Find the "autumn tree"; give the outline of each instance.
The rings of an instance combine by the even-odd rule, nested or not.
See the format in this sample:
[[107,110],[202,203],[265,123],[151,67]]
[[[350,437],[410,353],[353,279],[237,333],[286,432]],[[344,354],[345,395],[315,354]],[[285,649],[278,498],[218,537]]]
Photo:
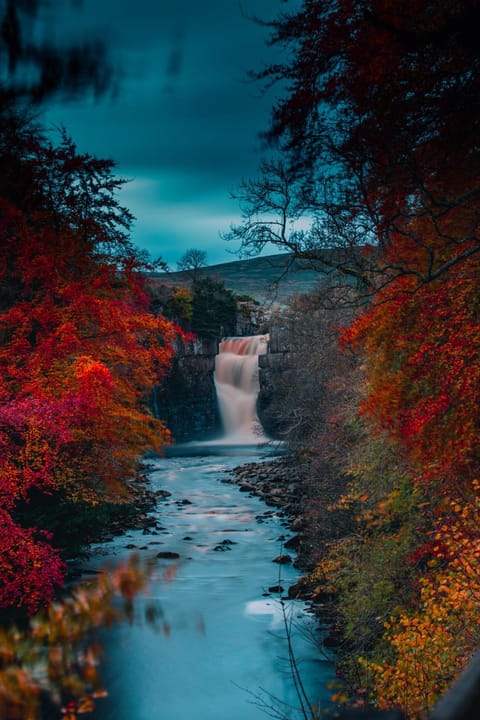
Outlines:
[[144,288],[139,260],[128,236],[131,216],[116,200],[116,194],[124,182],[113,175],[113,162],[78,154],[73,143],[64,135],[58,147],[47,141],[39,130],[15,114],[4,114],[0,140],[2,168],[6,169],[0,181],[1,225],[0,269],[2,292],[0,299],[0,511],[2,515],[0,606],[25,605],[30,611],[50,598],[62,575],[62,563],[42,527],[23,526],[26,508],[34,506],[33,497],[60,496],[70,503],[129,498],[124,481],[135,474],[138,457],[148,447],[160,448],[168,439],[168,430],[149,413],[147,397],[151,388],[168,366],[176,330],[169,322],[148,312],[149,300]]
[[[350,0],[332,2],[305,1],[297,12],[285,14],[270,23],[272,44],[283,48],[285,60],[255,74],[256,78],[270,83],[281,82],[286,89],[274,106],[267,138],[278,145],[285,168],[281,178],[275,166],[264,167],[258,185],[242,187],[239,195],[247,200],[247,217],[244,225],[250,232],[239,235],[244,250],[255,250],[268,240],[298,255],[328,260],[332,249],[340,249],[340,266],[345,264],[344,250],[352,249],[366,282],[371,283],[373,270],[376,274],[375,286],[383,285],[402,273],[411,274],[419,284],[431,281],[478,251],[479,157],[475,150],[479,127],[479,57],[471,30],[479,16],[477,2],[392,3],[382,0],[367,3]],[[288,209],[293,219],[301,212],[309,228],[293,234],[288,242],[283,230]],[[390,248],[389,263],[377,263],[372,250]],[[276,202],[278,181],[286,185],[280,205]],[[272,213],[281,236],[276,238],[270,234]]]
[[[351,510],[355,519],[351,532],[331,548],[317,568],[316,578],[338,592],[338,605],[350,643],[348,667],[370,700],[382,707],[400,705],[408,717],[424,717],[475,652],[478,642],[479,546],[478,526],[479,466],[475,429],[478,425],[479,350],[478,323],[478,259],[474,256],[452,267],[448,275],[417,288],[417,278],[404,274],[378,292],[374,303],[343,332],[343,343],[362,358],[365,380],[357,422],[366,429],[345,467],[351,478],[347,492],[337,506]],[[366,582],[374,567],[376,582]]]
[[[147,570],[134,558],[110,572],[100,572],[95,579],[72,588],[68,596],[50,605],[24,621],[21,627],[0,627],[0,717],[11,720],[42,720],[47,717],[65,717],[74,720],[80,715],[93,711],[98,700],[108,694],[102,686],[98,668],[102,650],[97,640],[92,639],[92,633],[100,628],[111,627],[114,622],[131,621],[135,596],[146,587]],[[158,609],[153,603],[145,607],[145,621],[156,628]]]
[[478,529],[478,453],[475,440],[478,420],[479,155],[478,151],[480,60],[473,30],[480,17],[479,3],[466,0],[454,3],[416,1],[412,3],[304,0],[299,10],[271,22],[272,43],[283,48],[285,60],[255,75],[268,83],[280,81],[286,89],[274,106],[268,137],[278,149],[281,162],[264,165],[259,179],[240,186],[245,221],[231,230],[245,252],[262,250],[266,242],[310,261],[313,267],[351,271],[369,297],[369,307],[344,334],[345,345],[360,357],[365,374],[359,417],[349,419],[363,428],[362,444],[368,448],[344,459],[352,483],[343,500],[354,518],[352,532],[333,544],[317,575],[337,591],[346,634],[357,651],[357,686],[367,690],[368,700],[382,706],[400,705],[409,717],[423,717],[471,656],[477,645],[479,574]]

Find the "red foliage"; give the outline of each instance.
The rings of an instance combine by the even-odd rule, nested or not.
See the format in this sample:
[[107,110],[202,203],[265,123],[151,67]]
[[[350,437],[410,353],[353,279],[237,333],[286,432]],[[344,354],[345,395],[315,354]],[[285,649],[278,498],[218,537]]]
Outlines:
[[151,315],[136,256],[124,232],[131,218],[117,203],[113,194],[122,184],[111,176],[112,163],[77,155],[74,146],[65,139],[58,150],[43,142],[32,132],[28,146],[17,158],[27,185],[18,189],[15,203],[7,198],[13,189],[4,187],[1,199],[0,294],[0,508],[2,528],[0,538],[0,605],[23,604],[31,611],[51,598],[55,585],[61,582],[63,566],[47,535],[18,525],[14,517],[17,503],[29,503],[32,488],[49,495],[61,489],[69,498],[95,501],[125,492],[121,482],[134,472],[138,456],[149,447],[159,449],[168,439],[168,431],[148,410],[147,395],[169,364],[177,329],[160,317]]
[[0,607],[25,606],[30,613],[36,610],[51,598],[56,588],[62,581],[65,567],[56,550],[48,542],[49,536],[46,532],[40,533],[33,529],[25,529],[14,523],[8,513],[0,508],[0,552],[1,562],[0,585]]
[[[311,183],[302,183],[313,209],[318,206],[321,226],[323,204],[335,220],[324,242],[328,248],[343,212],[359,221],[339,235],[341,247],[375,242],[392,253],[382,269],[385,282],[404,271],[416,273],[418,282],[429,281],[480,250],[478,235],[479,155],[475,150],[480,129],[480,67],[474,30],[480,19],[478,2],[467,0],[454,2],[414,0],[410,2],[339,0],[335,2],[302,2],[296,12],[282,15],[274,24],[273,42],[287,47],[285,64],[276,63],[259,75],[269,81],[284,80],[287,92],[274,106],[270,135],[281,142],[292,157],[294,167],[311,172]],[[415,255],[414,267],[409,265],[405,247],[409,242]],[[335,190],[328,193],[329,178]],[[400,253],[394,252],[399,241]]]
[[361,406],[362,411],[375,419],[379,427],[403,445],[422,471],[422,476],[427,482],[455,483],[467,489],[478,468],[478,432],[480,397],[480,337],[478,285],[479,261],[471,258],[462,268],[435,282],[416,287],[416,278],[403,276],[379,292],[372,307],[344,332],[343,342],[361,343],[366,352],[368,368],[368,393]]

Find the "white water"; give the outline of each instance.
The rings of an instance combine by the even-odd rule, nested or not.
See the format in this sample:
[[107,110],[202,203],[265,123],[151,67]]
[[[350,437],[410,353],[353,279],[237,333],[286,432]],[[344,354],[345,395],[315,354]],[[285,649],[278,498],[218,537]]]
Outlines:
[[268,335],[257,335],[259,336],[225,338],[220,344],[215,366],[215,385],[224,434],[219,442],[229,445],[248,445],[266,443],[268,439],[263,432],[256,410],[256,402],[259,390],[259,379],[258,356],[267,352]]

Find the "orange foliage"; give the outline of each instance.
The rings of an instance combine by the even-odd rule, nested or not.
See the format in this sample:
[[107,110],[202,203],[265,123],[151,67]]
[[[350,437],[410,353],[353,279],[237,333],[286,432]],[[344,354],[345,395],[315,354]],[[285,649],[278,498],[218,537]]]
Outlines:
[[[360,664],[374,676],[375,693],[380,707],[386,708],[399,704],[409,717],[423,717],[446,690],[454,677],[462,670],[475,652],[480,640],[480,538],[473,538],[470,532],[465,533],[459,521],[451,526],[443,525],[436,534],[436,556],[429,562],[433,572],[420,580],[420,602],[415,611],[405,611],[385,622],[386,638],[394,651],[393,662],[373,663],[360,658]],[[475,521],[477,528],[480,518],[477,511]]]
[[178,329],[150,312],[138,261],[124,231],[132,218],[116,202],[114,194],[122,183],[111,176],[112,163],[77,154],[74,147],[66,138],[58,150],[45,143],[32,132],[25,158],[17,158],[29,181],[14,200],[8,199],[11,188],[3,188],[4,197],[0,197],[2,242],[0,252],[0,512],[4,518],[0,543],[0,606],[25,604],[30,611],[49,599],[61,578],[62,564],[46,538],[33,529],[19,527],[14,515],[18,502],[28,502],[33,487],[45,494],[62,490],[69,498],[94,501],[127,493],[121,482],[134,473],[139,455],[147,449],[160,450],[170,437],[167,428],[148,411],[148,394],[169,365]]
[[[96,700],[107,695],[102,686],[98,671],[101,648],[96,641],[89,641],[87,636],[95,629],[129,617],[135,595],[146,587],[146,574],[134,560],[127,565],[121,566],[109,573],[101,573],[93,582],[74,588],[68,599],[51,604],[47,610],[33,616],[22,628],[0,629],[0,717],[12,720],[38,720],[44,716],[40,706],[41,696],[48,699],[55,717],[66,716],[74,720],[79,716],[94,709]],[[115,596],[121,596],[125,602],[123,608],[112,602]]]
[[[479,17],[478,3],[465,0],[453,3],[340,0],[334,3],[306,2],[273,23],[272,42],[286,50],[286,62],[269,66],[257,76],[268,81],[286,81],[287,93],[274,105],[269,136],[279,141],[301,185],[299,206],[316,215],[317,225],[311,234],[294,233],[286,243],[251,223],[242,237],[244,248],[259,249],[265,236],[301,257],[327,262],[338,255],[340,269],[360,275],[374,302],[343,334],[343,342],[365,353],[366,385],[360,410],[367,425],[374,425],[375,441],[390,447],[411,486],[411,513],[423,531],[414,548],[410,531],[399,556],[400,538],[409,521],[397,513],[403,479],[393,463],[375,469],[390,476],[383,498],[371,489],[375,482],[364,460],[343,504],[359,510],[344,552],[339,544],[327,559],[326,573],[342,580],[343,605],[354,619],[362,600],[357,587],[364,589],[366,612],[381,624],[383,615],[375,612],[375,589],[366,588],[374,549],[379,573],[382,547],[389,553],[388,562],[407,571],[395,577],[395,592],[409,599],[395,615],[381,650],[376,625],[364,645],[396,656],[396,663],[368,661],[377,677],[378,701],[399,703],[412,715],[422,714],[468,658],[474,642],[470,628],[478,626],[478,479],[480,475],[478,444],[480,396],[479,198],[480,156],[478,152],[480,71],[472,34]],[[354,533],[361,530],[363,558],[353,557],[359,545]],[[269,189],[263,194],[258,205],[262,207]],[[350,262],[342,265],[343,251]],[[373,444],[368,436],[360,441]]]

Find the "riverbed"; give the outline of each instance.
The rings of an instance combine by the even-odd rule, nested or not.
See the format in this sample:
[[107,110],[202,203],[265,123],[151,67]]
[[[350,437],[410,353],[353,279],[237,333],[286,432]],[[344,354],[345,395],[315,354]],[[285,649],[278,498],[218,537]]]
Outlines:
[[[295,720],[303,717],[294,683],[285,632],[285,617],[290,631],[295,656],[310,704],[325,706],[331,694],[326,685],[334,679],[333,662],[325,654],[315,622],[302,602],[285,599],[289,585],[297,581],[299,573],[293,566],[274,563],[273,559],[284,552],[283,543],[290,535],[284,516],[231,484],[224,483],[229,471],[240,464],[272,458],[256,448],[193,445],[179,455],[152,460],[149,475],[152,490],[165,494],[153,514],[157,524],[147,531],[136,531],[94,547],[89,569],[96,569],[125,559],[133,552],[151,563],[149,590],[137,599],[132,622],[118,625],[102,635],[105,652],[101,673],[109,697],[99,700],[93,718],[99,720],[259,720],[271,716]],[[171,554],[170,558],[158,557],[159,553]]]

